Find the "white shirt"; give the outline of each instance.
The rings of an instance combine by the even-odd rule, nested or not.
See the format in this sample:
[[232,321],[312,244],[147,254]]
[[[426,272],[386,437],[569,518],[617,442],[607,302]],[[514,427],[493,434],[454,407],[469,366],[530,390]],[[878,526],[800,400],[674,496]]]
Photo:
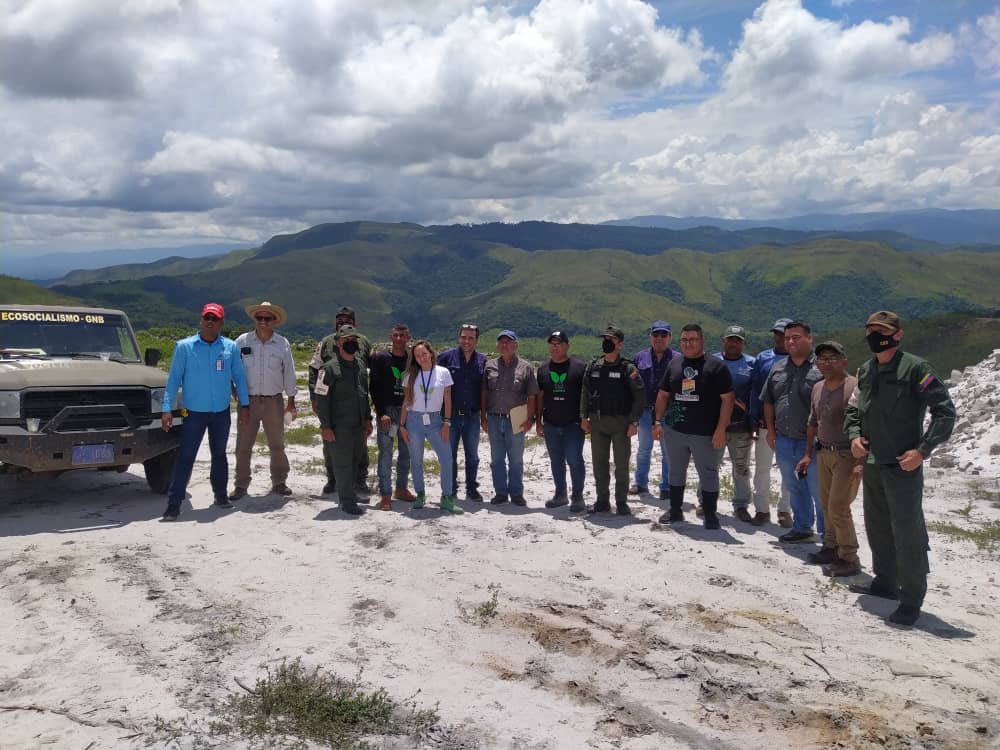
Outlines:
[[293,398],[297,390],[295,369],[289,343],[286,338],[276,333],[265,343],[258,338],[255,329],[239,336],[235,343],[240,352],[247,379],[249,394],[253,396],[270,396],[283,394]]
[[[428,412],[433,413],[440,412],[443,406],[445,388],[453,385],[451,373],[447,368],[436,364],[430,371],[419,370],[413,387],[413,403],[408,406],[408,410],[414,412]],[[404,376],[403,383],[405,389],[410,378],[409,372]]]

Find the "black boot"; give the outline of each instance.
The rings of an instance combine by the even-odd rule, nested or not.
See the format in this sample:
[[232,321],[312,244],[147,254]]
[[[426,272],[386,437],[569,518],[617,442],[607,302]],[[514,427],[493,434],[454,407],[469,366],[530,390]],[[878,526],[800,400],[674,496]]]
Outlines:
[[684,521],[683,507],[683,498],[685,490],[685,485],[679,486],[670,486],[669,492],[670,500],[670,510],[660,516],[659,522],[666,524],[676,523]]
[[717,506],[719,491],[711,492],[702,490],[701,494],[702,504],[704,511],[704,528],[711,530],[719,529],[720,525],[717,514]]

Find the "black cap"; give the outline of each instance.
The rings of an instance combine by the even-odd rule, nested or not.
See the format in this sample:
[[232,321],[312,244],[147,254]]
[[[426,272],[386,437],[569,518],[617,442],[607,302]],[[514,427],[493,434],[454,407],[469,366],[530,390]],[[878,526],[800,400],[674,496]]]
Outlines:
[[352,320],[356,320],[355,310],[348,306],[342,306],[337,310],[336,317],[348,317]]
[[563,343],[569,343],[569,339],[567,335],[564,331],[560,330],[554,330],[548,337],[546,342],[551,343],[553,339],[557,339],[559,341]]

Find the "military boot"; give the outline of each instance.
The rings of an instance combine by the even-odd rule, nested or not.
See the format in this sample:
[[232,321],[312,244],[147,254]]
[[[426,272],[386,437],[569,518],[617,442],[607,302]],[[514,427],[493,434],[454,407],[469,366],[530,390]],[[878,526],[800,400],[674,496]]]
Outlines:
[[719,492],[701,491],[702,504],[704,511],[704,520],[703,524],[705,529],[713,530],[721,528],[717,514],[717,505]]
[[659,522],[663,524],[670,524],[684,521],[683,506],[683,500],[685,489],[685,485],[669,487],[670,510],[661,515]]

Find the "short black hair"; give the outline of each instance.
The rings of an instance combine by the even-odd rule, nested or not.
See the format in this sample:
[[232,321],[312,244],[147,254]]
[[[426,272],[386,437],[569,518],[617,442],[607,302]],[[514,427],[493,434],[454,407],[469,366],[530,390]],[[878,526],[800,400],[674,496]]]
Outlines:
[[396,331],[404,331],[408,333],[410,330],[408,325],[404,323],[396,323],[391,330]]
[[681,328],[682,332],[697,332],[701,338],[704,338],[703,328],[697,323],[688,323]]
[[785,325],[785,329],[786,333],[789,328],[799,328],[803,329],[806,335],[811,335],[811,328],[806,322],[802,320],[797,319]]

